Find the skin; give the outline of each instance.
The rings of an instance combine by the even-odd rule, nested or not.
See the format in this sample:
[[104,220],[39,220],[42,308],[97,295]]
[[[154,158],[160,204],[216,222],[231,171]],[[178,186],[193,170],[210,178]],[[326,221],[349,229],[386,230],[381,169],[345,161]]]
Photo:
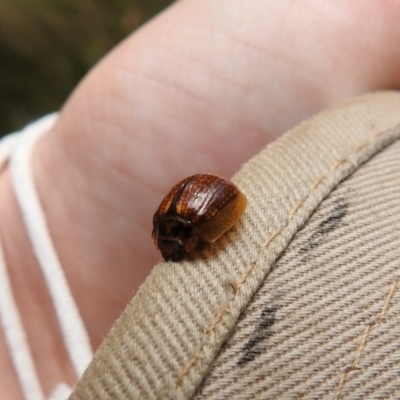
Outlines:
[[[229,177],[247,160],[285,131],[316,112],[366,92],[400,87],[400,9],[397,1],[379,0],[322,2],[311,0],[260,2],[250,7],[247,0],[184,0],[177,3],[119,45],[92,70],[67,101],[51,134],[41,138],[34,150],[32,163],[37,187],[55,246],[95,349],[160,257],[151,240],[152,216],[163,196],[180,179],[198,172],[210,172]],[[44,284],[31,250],[10,185],[8,169],[0,174],[0,232],[13,284],[41,381],[48,395],[59,380],[74,384],[77,378],[71,369]],[[0,398],[22,399],[0,329]]]

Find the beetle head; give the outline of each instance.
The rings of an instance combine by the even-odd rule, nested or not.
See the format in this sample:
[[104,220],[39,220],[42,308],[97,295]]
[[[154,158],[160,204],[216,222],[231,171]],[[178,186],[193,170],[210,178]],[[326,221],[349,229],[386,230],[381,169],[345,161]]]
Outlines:
[[187,253],[195,249],[201,240],[195,229],[191,225],[191,224],[175,216],[168,216],[155,223],[152,234],[154,242],[162,254],[163,258],[166,260],[178,261],[184,258]]
[[183,244],[181,240],[177,239],[165,239],[158,242],[158,247],[163,256],[164,260],[169,261],[169,260],[176,261],[182,260],[187,253]]

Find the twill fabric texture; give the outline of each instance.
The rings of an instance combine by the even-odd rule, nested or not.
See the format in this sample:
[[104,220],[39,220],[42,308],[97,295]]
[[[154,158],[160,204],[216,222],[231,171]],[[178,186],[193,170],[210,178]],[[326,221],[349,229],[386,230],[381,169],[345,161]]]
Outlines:
[[400,306],[399,302],[400,230],[400,94],[396,92],[381,92],[362,97],[321,113],[297,126],[244,165],[233,180],[248,198],[248,207],[241,221],[225,236],[188,260],[180,263],[160,262],[132,300],[98,351],[70,398],[75,399],[280,399],[303,398],[310,399],[395,398],[400,396]]
[[275,264],[236,325],[228,342],[224,345],[196,396],[195,400],[228,399],[296,399],[300,398],[319,399],[373,398],[377,399],[400,398],[400,287],[400,141],[397,141],[363,165],[333,191],[320,205],[304,227],[297,232],[293,240]]

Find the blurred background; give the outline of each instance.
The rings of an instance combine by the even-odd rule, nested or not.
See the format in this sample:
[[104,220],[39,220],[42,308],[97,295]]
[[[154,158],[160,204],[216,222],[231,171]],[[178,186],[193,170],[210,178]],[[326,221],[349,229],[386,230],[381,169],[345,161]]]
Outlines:
[[36,118],[59,109],[78,82],[95,63],[113,47],[138,27],[172,3],[173,0],[18,0],[1,0],[0,9],[0,136],[19,129]]

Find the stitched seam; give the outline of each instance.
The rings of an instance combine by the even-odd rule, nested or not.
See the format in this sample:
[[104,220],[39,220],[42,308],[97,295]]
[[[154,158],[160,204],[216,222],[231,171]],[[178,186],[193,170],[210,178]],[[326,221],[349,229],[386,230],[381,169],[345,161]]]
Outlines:
[[368,324],[363,332],[362,332],[359,343],[357,347],[354,359],[351,365],[346,368],[343,372],[336,388],[334,395],[333,400],[339,400],[341,393],[346,382],[347,376],[352,372],[360,369],[359,364],[364,350],[369,337],[374,328],[381,322],[385,319],[389,306],[397,288],[399,283],[400,279],[396,278],[398,279],[393,280],[391,284],[380,313],[378,315],[376,320]]
[[[294,207],[290,211],[286,219],[286,223],[270,235],[259,248],[255,260],[251,262],[236,282],[231,284],[234,292],[234,298],[228,303],[224,303],[222,307],[219,309],[209,327],[205,332],[207,336],[210,336],[215,330],[218,324],[229,309],[230,305],[236,298],[242,285],[244,284],[256,265],[258,256],[269,246],[272,241],[282,233],[287,224],[293,217],[306,201],[330,174],[346,163],[351,163],[351,157],[352,157],[374,143],[377,138],[387,131],[381,131],[371,136],[369,139],[354,147],[352,153],[345,157],[337,161],[329,168],[328,172],[318,177],[309,187],[309,192],[306,196],[296,203]],[[191,367],[195,365],[204,349],[199,347],[186,365],[182,370],[176,379],[176,386],[180,386],[182,383],[185,377],[190,371]],[[344,385],[345,376],[344,378],[342,386]],[[334,400],[337,400],[336,396]]]

